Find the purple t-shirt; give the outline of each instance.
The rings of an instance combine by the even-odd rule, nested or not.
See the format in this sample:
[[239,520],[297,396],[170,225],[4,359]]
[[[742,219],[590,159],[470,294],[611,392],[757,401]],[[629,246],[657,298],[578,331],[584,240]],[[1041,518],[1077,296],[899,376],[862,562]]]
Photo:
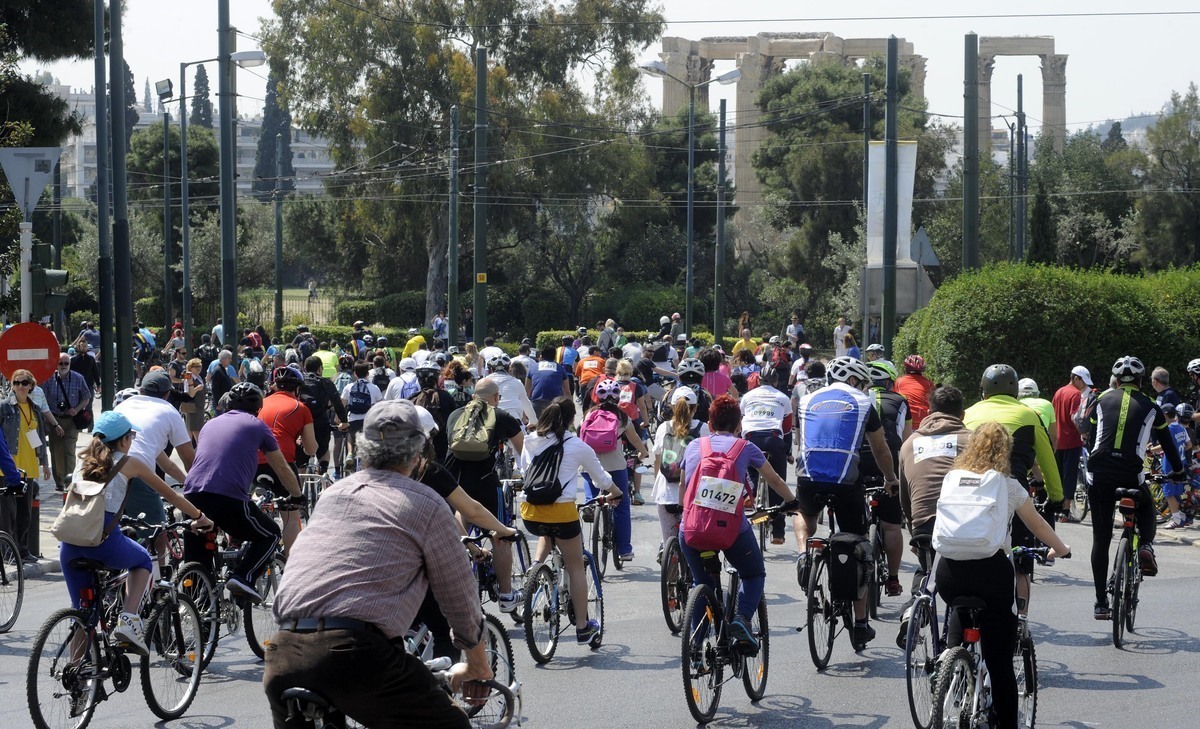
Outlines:
[[269,427],[255,416],[245,412],[234,410],[221,415],[205,424],[196,451],[194,462],[185,479],[184,495],[201,492],[225,496],[243,501],[249,501],[249,494],[258,466],[258,454],[277,451],[279,447],[275,437]]
[[[758,468],[767,460],[761,449],[747,440],[736,462],[736,467],[739,478],[744,481],[750,467]],[[701,458],[701,437],[689,443],[685,451],[682,468],[682,483],[687,484],[692,473],[699,463]],[[731,435],[720,434],[711,436],[711,447],[714,452],[726,452],[731,448],[737,438]]]

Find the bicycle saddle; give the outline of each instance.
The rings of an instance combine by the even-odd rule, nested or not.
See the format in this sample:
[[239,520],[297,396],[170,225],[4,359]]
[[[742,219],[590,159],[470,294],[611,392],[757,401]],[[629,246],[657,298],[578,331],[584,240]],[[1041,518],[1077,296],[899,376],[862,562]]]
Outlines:
[[812,496],[813,501],[820,507],[837,505],[838,497],[836,494],[828,493],[817,493]]
[[305,688],[293,687],[283,691],[280,698],[286,704],[294,701],[299,703],[303,710],[303,705],[308,704],[326,712],[330,710],[330,704],[324,697],[313,691]]
[[910,546],[923,551],[932,549],[932,535],[921,534],[912,537],[909,542]]
[[1139,499],[1141,495],[1141,491],[1138,489],[1119,488],[1115,490],[1115,496],[1118,501],[1125,498],[1131,499],[1136,503]]
[[981,598],[975,597],[967,596],[956,598],[951,604],[952,608],[958,610],[981,610],[987,608],[987,602]]
[[74,569],[91,572],[108,571],[112,570],[102,562],[98,560],[82,557],[78,557],[70,561],[69,565]]

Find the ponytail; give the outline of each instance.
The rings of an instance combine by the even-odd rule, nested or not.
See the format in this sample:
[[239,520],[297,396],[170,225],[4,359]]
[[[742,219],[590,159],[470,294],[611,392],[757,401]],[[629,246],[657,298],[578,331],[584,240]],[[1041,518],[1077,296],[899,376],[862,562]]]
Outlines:
[[81,474],[85,480],[101,482],[107,480],[108,476],[114,465],[113,456],[114,451],[110,444],[105,442],[98,436],[93,436],[87,446],[78,453],[81,463]]
[[672,430],[675,436],[679,438],[684,438],[689,434],[696,406],[681,398],[674,403],[672,414]]
[[572,399],[566,396],[557,398],[544,408],[537,422],[536,431],[539,436],[555,435],[560,441],[564,440],[567,432],[573,424],[576,412],[574,403]]

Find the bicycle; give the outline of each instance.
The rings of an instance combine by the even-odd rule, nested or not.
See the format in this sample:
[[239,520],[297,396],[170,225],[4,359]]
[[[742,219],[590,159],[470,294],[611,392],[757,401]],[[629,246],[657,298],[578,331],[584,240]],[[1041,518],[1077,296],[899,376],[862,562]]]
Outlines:
[[922,553],[921,563],[931,567],[924,576],[917,596],[909,610],[904,657],[907,695],[911,715],[916,729],[931,729],[933,709],[932,703],[934,674],[937,658],[946,645],[946,625],[944,620],[939,631],[938,626],[939,612],[936,592],[929,589],[934,561],[934,553],[932,547],[932,535],[916,535],[910,541],[910,545]]
[[[103,684],[111,680],[114,692],[124,692],[132,683],[133,669],[127,653],[109,639],[109,627],[116,622],[121,609],[128,573],[113,570],[95,559],[75,558],[70,566],[93,574],[92,586],[82,588],[79,609],[65,608],[54,612],[41,627],[34,641],[26,677],[26,690],[31,719],[38,729],[65,727],[81,729],[89,722],[98,704],[110,697]],[[139,614],[143,616],[148,654],[140,659],[139,671],[142,689],[150,710],[161,719],[170,720],[182,716],[196,695],[202,669],[196,655],[202,643],[199,614],[191,600],[160,575],[154,544],[161,533],[190,526],[186,521],[151,526],[139,518],[123,517],[120,525],[150,530],[144,542],[152,555],[152,577],[150,589],[142,597]]]
[[683,624],[683,617],[687,597],[692,581],[689,567],[682,554],[678,534],[669,537],[663,547],[660,570],[660,589],[663,612],[668,628],[672,634],[678,634]]
[[[526,641],[532,657],[540,665],[550,661],[557,649],[559,637],[567,628],[562,625],[565,616],[567,626],[578,624],[570,593],[572,588],[561,553],[556,544],[558,531],[555,525],[548,525],[547,537],[551,543],[551,553],[548,562],[538,565],[528,573],[524,590],[524,624]],[[583,549],[584,568],[591,580],[582,588],[587,590],[589,617],[597,621],[599,629],[588,643],[590,649],[597,650],[603,642],[604,622],[604,604],[600,575],[591,553]],[[606,497],[602,496],[585,503],[585,506],[597,503]]]
[[[195,603],[202,620],[203,648],[201,654],[202,666],[206,668],[215,653],[223,624],[228,634],[235,634],[244,628],[247,641],[256,657],[263,659],[265,649],[278,630],[273,613],[273,602],[281,580],[286,562],[282,551],[277,551],[255,583],[255,588],[264,599],[260,604],[247,599],[226,594],[225,585],[245,547],[232,548],[227,534],[213,532],[207,546],[213,554],[214,566],[211,571],[207,566],[195,561],[184,563],[176,572],[174,584]],[[286,510],[293,507],[283,497],[272,500],[276,508]]]
[[[827,666],[838,630],[837,623],[841,619],[843,629],[853,636],[854,610],[855,599],[833,599],[828,571],[828,565],[831,559],[830,547],[831,539],[834,534],[835,510],[838,498],[835,494],[819,493],[814,498],[817,504],[825,506],[829,531],[827,537],[811,537],[807,540],[805,555],[808,581],[806,617],[810,655],[818,671],[824,670]],[[865,649],[865,644],[851,641],[854,651],[859,652]]]
[[614,567],[618,570],[622,570],[623,562],[615,543],[614,530],[614,506],[605,500],[601,500],[588,510],[591,520],[585,515],[584,521],[591,521],[590,536],[591,554],[595,555],[599,573],[601,578],[605,577],[607,564],[610,556]]
[[[314,729],[345,729],[362,726],[348,717],[318,692],[307,688],[294,687],[283,690],[279,698],[288,708],[288,723],[301,719]],[[481,682],[489,688],[489,695],[481,701],[468,701],[456,695],[456,702],[467,714],[473,726],[482,729],[503,729],[511,723],[516,707],[516,700],[509,688],[495,679]],[[448,671],[451,666],[450,660],[445,657],[424,662],[447,693],[454,695],[450,687]]]
[[[468,535],[459,538],[472,557],[472,569],[477,579],[481,602],[491,601],[499,604],[500,588],[491,555],[492,547],[496,538],[493,533],[484,531],[473,525]],[[527,539],[523,533],[519,532],[515,536],[499,539],[513,544],[513,555],[512,578],[514,585],[521,585],[529,563],[529,549]],[[523,600],[511,614],[515,623],[522,624],[524,620]]]
[[[885,487],[879,486],[868,486],[865,490],[868,507],[868,539],[871,545],[871,554],[875,557],[873,567],[868,572],[867,607],[870,618],[879,618],[878,611],[889,574],[885,544],[878,511],[880,495],[887,493]],[[868,477],[864,482],[882,484],[882,479]]]
[[23,565],[19,549],[14,538],[6,532],[0,530],[0,633],[6,633],[13,627],[20,613],[23,601],[24,589]]
[[[752,654],[738,647],[730,636],[728,626],[736,616],[740,576],[735,568],[724,564],[724,570],[729,579],[728,589],[724,589],[719,578],[724,563],[716,551],[702,551],[701,556],[708,574],[716,578],[716,587],[700,584],[693,586],[688,596],[683,625],[689,630],[681,632],[681,665],[685,698],[690,713],[695,721],[704,725],[712,720],[718,708],[724,682],[724,668],[729,665],[732,679],[741,678],[745,692],[752,702],[757,702],[765,695],[769,666],[769,628],[765,598],[761,599],[751,619],[751,630],[759,645],[758,651]],[[751,524],[766,523],[774,515],[782,512],[782,505],[755,512],[749,517]]]
[[1107,589],[1111,599],[1112,636],[1114,647],[1119,649],[1123,647],[1125,631],[1134,631],[1139,598],[1138,594],[1142,577],[1139,555],[1140,535],[1136,526],[1135,510],[1142,495],[1140,489],[1116,489],[1117,507],[1121,513],[1123,530],[1119,540]]
[[315,508],[322,492],[334,483],[328,472],[322,474],[317,463],[314,458],[305,467],[300,470],[298,478],[302,493],[305,497],[310,509]]

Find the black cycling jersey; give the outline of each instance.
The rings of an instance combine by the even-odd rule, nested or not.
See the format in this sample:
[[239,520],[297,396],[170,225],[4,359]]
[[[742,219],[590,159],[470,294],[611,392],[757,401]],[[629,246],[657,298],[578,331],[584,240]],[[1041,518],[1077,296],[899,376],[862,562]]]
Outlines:
[[895,459],[903,440],[903,430],[906,424],[911,424],[911,414],[906,400],[902,394],[880,388],[871,388],[868,393],[872,400],[874,406],[882,421],[886,441]]
[[1142,473],[1147,447],[1152,434],[1156,439],[1173,470],[1179,471],[1183,468],[1179,453],[1160,408],[1155,402],[1131,385],[1123,385],[1101,393],[1089,419],[1092,447],[1088,461],[1088,470],[1138,474]]

